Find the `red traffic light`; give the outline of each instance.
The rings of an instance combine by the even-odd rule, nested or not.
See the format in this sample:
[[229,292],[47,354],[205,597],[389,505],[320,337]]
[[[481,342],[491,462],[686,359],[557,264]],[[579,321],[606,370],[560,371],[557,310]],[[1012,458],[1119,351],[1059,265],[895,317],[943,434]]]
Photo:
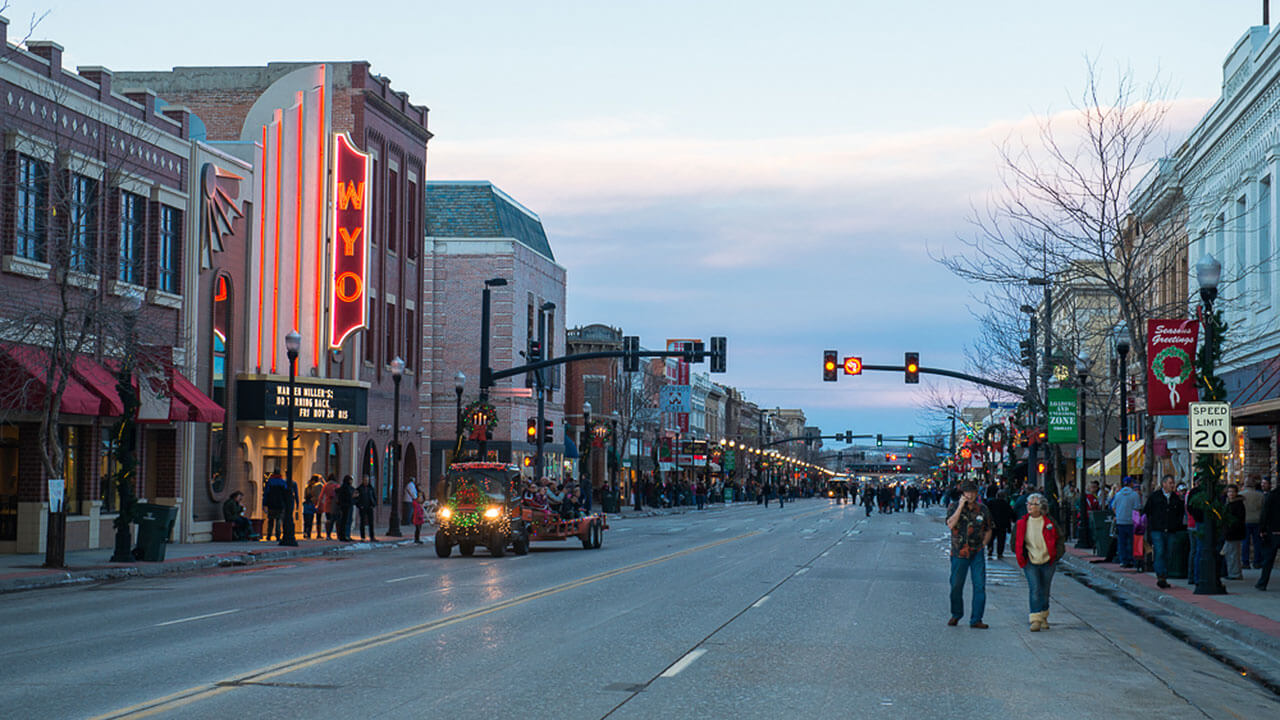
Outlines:
[[843,370],[845,375],[860,375],[862,372],[863,364],[860,357],[846,357],[843,361]]

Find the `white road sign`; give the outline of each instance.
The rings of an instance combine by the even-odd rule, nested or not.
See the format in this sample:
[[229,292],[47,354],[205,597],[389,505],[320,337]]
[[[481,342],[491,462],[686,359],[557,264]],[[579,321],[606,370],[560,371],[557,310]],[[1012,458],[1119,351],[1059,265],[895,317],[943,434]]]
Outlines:
[[1189,404],[1190,451],[1194,453],[1213,454],[1226,454],[1230,452],[1231,411],[1229,402],[1195,402]]

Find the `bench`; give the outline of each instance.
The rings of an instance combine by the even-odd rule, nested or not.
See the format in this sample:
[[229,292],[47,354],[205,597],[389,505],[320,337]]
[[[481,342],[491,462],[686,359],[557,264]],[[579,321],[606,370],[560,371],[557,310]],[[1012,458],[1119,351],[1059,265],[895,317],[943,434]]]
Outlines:
[[[212,523],[212,541],[217,542],[229,542],[233,541],[233,537],[234,523],[223,521],[216,521]],[[254,536],[261,537],[263,520],[260,518],[253,518],[249,520],[251,527],[251,531]]]

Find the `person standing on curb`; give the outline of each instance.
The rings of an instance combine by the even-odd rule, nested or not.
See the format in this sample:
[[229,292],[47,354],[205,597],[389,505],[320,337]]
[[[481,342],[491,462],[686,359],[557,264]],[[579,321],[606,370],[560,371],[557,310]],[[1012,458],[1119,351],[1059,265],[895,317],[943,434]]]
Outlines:
[[326,481],[321,493],[319,509],[323,511],[325,516],[324,525],[324,533],[325,539],[332,540],[335,526],[339,528],[337,532],[341,533],[341,527],[338,523],[339,519],[339,508],[337,500],[337,492],[339,485],[335,476],[331,474]]
[[369,476],[363,475],[361,484],[356,491],[355,504],[359,512],[359,525],[362,541],[366,539],[366,526],[368,530],[368,538],[372,543],[377,541],[374,526],[374,512],[377,502],[377,498]]
[[1116,492],[1111,501],[1111,508],[1114,512],[1117,537],[1117,543],[1116,554],[1122,568],[1133,568],[1134,512],[1141,508],[1141,500],[1139,495],[1132,487],[1132,478],[1126,477],[1123,482],[1120,490]]
[[950,617],[947,626],[956,626],[964,614],[963,594],[966,574],[971,577],[973,588],[970,627],[978,629],[987,629],[988,625],[983,622],[985,607],[985,573],[986,563],[984,550],[993,535],[993,527],[988,508],[979,501],[977,485],[968,481],[961,488],[961,497],[948,507],[946,524],[951,530]]
[[1245,523],[1244,528],[1245,536],[1242,547],[1242,568],[1260,567],[1263,550],[1263,544],[1260,537],[1259,528],[1265,497],[1260,489],[1261,481],[1256,476],[1251,478],[1246,488],[1240,493],[1245,511]]
[[1272,491],[1267,494],[1259,524],[1259,532],[1263,542],[1264,550],[1261,565],[1261,575],[1254,587],[1259,590],[1266,590],[1280,545],[1280,491]]
[[352,478],[349,474],[344,476],[341,486],[337,489],[336,494],[339,516],[338,539],[343,542],[351,542],[350,530],[354,505],[355,489],[352,484]]
[[1184,527],[1182,520],[1185,513],[1185,509],[1182,499],[1176,491],[1176,484],[1173,474],[1163,476],[1161,489],[1151,493],[1142,511],[1147,517],[1148,536],[1152,545],[1154,570],[1157,577],[1157,585],[1161,588],[1168,588],[1168,565],[1171,541],[1174,533],[1181,531]]
[[313,474],[304,493],[303,516],[304,522],[303,538],[312,539],[313,524],[318,536],[321,524],[317,520],[317,515],[320,511],[319,507],[324,485],[323,478],[317,474]]
[[1237,485],[1228,485],[1226,489],[1226,510],[1223,547],[1222,554],[1226,567],[1226,578],[1233,580],[1242,580],[1241,545],[1246,536],[1246,509]]
[[288,487],[278,470],[273,470],[264,486],[263,501],[264,509],[267,515],[267,528],[264,534],[267,540],[279,540],[282,532],[282,517],[288,497]]
[[416,487],[416,478],[411,478],[406,485],[406,496],[411,505],[411,521],[414,526],[414,544],[422,544],[421,535],[421,529],[425,521],[425,510],[423,506],[421,494]]
[[1019,519],[1015,531],[1015,553],[1019,565],[1023,570],[1028,582],[1029,590],[1030,631],[1035,632],[1048,629],[1050,587],[1057,562],[1065,552],[1065,539],[1059,531],[1056,523],[1047,515],[1048,503],[1043,495],[1036,493],[1027,498],[1027,515]]

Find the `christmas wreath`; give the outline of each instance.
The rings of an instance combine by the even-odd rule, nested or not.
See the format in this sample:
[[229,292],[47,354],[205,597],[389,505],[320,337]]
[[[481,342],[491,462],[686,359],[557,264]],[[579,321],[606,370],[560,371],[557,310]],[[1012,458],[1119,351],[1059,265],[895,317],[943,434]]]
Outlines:
[[498,423],[497,410],[491,405],[479,399],[469,404],[463,412],[463,426],[472,439],[484,439],[488,433],[496,428]]
[[[1177,406],[1180,400],[1180,394],[1176,388],[1190,377],[1192,370],[1192,364],[1190,356],[1181,348],[1174,346],[1167,346],[1157,353],[1151,363],[1151,371],[1155,378],[1169,389],[1170,405]],[[1179,371],[1175,376],[1165,372],[1166,361],[1176,358],[1179,362]]]

